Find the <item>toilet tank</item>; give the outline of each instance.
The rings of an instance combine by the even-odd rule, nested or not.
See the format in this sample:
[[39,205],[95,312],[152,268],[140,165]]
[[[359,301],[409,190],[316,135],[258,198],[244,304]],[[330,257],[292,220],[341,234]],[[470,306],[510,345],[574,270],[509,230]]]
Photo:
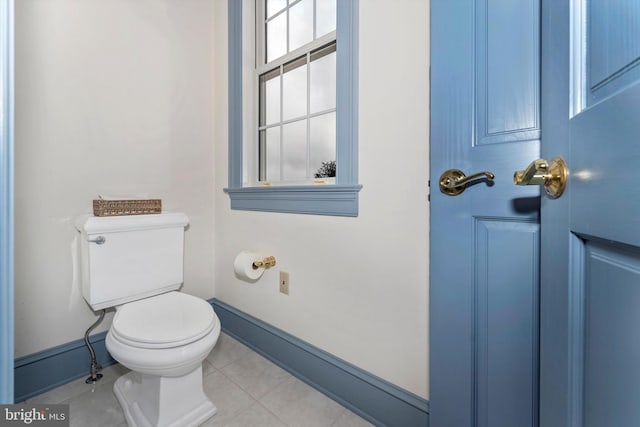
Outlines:
[[81,269],[82,295],[93,310],[98,310],[178,289],[183,281],[183,264],[184,232],[189,219],[183,213],[161,213],[163,214],[105,217],[83,216],[76,221],[76,227],[80,233]]

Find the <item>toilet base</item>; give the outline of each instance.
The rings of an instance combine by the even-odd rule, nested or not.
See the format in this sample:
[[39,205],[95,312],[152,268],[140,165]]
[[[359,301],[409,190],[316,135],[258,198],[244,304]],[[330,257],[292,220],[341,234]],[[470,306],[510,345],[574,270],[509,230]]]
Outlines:
[[194,427],[201,424],[217,412],[215,405],[207,398],[203,391],[202,378],[202,365],[191,372],[181,377],[163,377],[144,374],[132,371],[117,379],[113,388],[115,395],[123,410],[127,422],[130,427]]

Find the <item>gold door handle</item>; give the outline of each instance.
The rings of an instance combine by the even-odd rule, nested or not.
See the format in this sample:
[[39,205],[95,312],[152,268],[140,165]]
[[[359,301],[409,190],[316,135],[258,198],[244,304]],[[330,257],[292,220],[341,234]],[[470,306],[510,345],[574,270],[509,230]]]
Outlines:
[[534,161],[524,170],[514,172],[514,183],[517,185],[541,185],[545,187],[545,191],[551,198],[557,198],[561,196],[565,190],[569,173],[566,163],[561,157],[555,157],[549,162],[544,159],[539,159]]
[[440,176],[439,185],[441,192],[450,196],[455,196],[460,194],[464,191],[471,181],[478,179],[484,179],[490,182],[492,182],[495,176],[492,172],[484,171],[467,176],[461,171],[457,169],[449,169]]

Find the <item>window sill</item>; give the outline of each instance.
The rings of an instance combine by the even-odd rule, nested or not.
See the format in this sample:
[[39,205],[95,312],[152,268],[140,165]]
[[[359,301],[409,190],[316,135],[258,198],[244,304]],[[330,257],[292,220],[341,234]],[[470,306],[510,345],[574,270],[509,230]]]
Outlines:
[[321,186],[311,185],[304,186],[282,186],[260,187],[227,188],[223,190],[230,195],[232,210],[241,210],[306,214],[353,217],[358,217],[358,194],[362,185],[325,185]]

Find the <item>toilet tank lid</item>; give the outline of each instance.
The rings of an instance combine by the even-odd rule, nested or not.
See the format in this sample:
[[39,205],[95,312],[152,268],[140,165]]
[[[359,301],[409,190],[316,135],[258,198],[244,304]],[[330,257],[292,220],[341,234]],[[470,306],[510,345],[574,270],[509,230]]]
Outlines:
[[76,219],[75,224],[76,228],[81,232],[89,234],[141,230],[180,227],[185,227],[189,222],[188,218],[184,213],[172,212],[158,214],[100,217],[89,215],[84,215]]

